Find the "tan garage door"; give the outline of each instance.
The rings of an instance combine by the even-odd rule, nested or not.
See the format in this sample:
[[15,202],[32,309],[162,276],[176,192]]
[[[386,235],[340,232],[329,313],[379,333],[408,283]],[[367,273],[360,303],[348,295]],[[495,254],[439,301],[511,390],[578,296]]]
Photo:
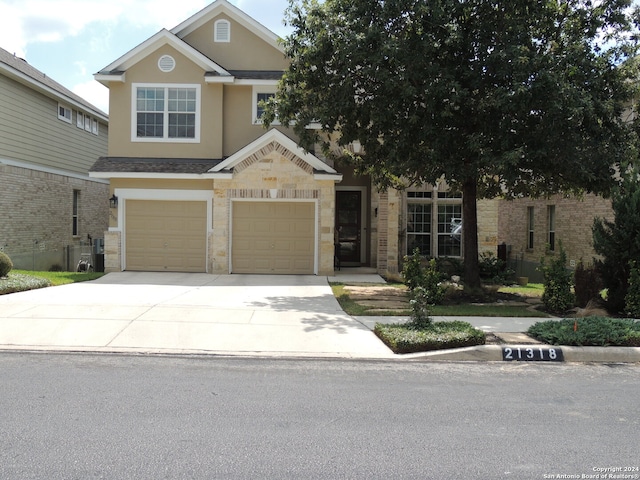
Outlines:
[[126,270],[190,272],[206,272],[206,202],[190,201],[161,201],[127,200],[125,206],[126,215],[125,226]]
[[314,274],[314,265],[315,207],[313,203],[265,202],[233,202],[232,255],[232,273],[305,274]]

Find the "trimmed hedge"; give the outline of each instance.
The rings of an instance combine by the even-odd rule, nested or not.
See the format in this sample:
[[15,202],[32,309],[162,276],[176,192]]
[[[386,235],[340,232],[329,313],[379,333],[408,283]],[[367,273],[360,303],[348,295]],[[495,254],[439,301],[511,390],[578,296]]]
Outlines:
[[537,339],[546,343],[556,345],[581,346],[640,346],[640,321],[629,319],[592,316],[583,318],[567,318],[560,320],[551,320],[537,323],[528,328],[528,334]]
[[434,322],[426,326],[411,322],[400,324],[383,324],[377,323],[374,328],[374,333],[395,353],[412,353],[485,344],[485,333],[475,328],[470,323],[459,321],[445,321],[441,322]]

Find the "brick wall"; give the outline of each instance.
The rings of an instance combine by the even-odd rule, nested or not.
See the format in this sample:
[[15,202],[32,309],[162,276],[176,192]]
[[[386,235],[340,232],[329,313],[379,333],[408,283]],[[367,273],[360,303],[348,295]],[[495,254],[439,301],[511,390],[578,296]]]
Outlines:
[[[554,205],[556,218],[555,223],[556,251],[559,251],[559,241],[567,253],[568,260],[572,266],[581,260],[588,264],[596,256],[593,247],[591,228],[595,217],[613,219],[613,213],[610,200],[590,194],[580,198],[566,198],[557,194],[549,199],[530,200],[532,199],[501,200],[499,204],[498,241],[511,246],[510,260],[518,267],[517,273],[540,281],[540,274],[536,270],[541,258],[556,254],[548,250],[548,206]],[[534,215],[534,249],[527,248],[528,227],[527,222],[527,207],[533,207]]]
[[[0,242],[0,246],[11,258],[16,268],[48,270],[54,263],[59,263],[63,251],[67,245],[77,246],[90,235],[94,238],[102,238],[107,227],[108,217],[108,185],[101,182],[0,163]],[[73,190],[79,190],[79,229],[77,237],[72,234]]]

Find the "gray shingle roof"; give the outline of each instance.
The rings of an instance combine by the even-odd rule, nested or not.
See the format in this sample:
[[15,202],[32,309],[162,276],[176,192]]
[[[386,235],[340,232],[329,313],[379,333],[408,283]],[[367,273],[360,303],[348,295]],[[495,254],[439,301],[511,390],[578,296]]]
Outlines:
[[243,79],[272,80],[280,80],[285,72],[281,71],[273,71],[251,70],[229,70],[230,74],[239,79]]
[[91,172],[109,172],[132,173],[158,173],[181,174],[201,174],[205,173],[224,160],[220,159],[201,159],[179,158],[145,158],[123,157],[100,157],[90,169]]
[[108,115],[95,106],[85,100],[31,65],[25,60],[10,53],[0,47],[0,62],[6,65],[12,69],[53,90],[62,97],[66,97],[87,108],[87,110],[96,112],[108,118]]

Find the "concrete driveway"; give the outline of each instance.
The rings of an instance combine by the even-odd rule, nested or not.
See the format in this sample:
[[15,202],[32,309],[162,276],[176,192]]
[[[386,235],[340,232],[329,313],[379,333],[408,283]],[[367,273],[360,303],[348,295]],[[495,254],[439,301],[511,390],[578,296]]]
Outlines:
[[390,358],[394,355],[367,327],[342,311],[331,291],[325,276],[224,275],[130,272],[109,273],[97,280],[0,296],[0,349],[118,352],[213,353],[224,355],[270,355],[368,358]]

